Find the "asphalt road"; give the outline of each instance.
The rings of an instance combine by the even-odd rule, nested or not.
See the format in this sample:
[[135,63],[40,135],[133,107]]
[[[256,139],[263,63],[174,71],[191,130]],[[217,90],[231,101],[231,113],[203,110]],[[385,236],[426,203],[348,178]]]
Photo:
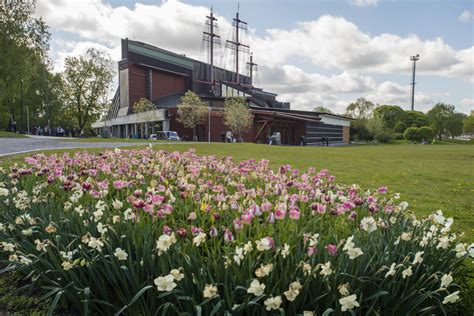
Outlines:
[[85,148],[112,148],[128,146],[143,145],[149,144],[151,142],[119,142],[121,141],[113,142],[69,142],[65,141],[59,137],[35,137],[33,138],[0,138],[0,157],[14,154],[25,153],[39,150],[60,149]]

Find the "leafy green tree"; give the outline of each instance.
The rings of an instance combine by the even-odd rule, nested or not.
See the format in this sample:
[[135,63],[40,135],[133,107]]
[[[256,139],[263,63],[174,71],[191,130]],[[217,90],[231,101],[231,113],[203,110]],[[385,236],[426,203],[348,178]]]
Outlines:
[[432,141],[435,135],[433,130],[431,127],[427,126],[423,126],[418,129],[418,138],[419,140],[430,141],[428,142]]
[[375,107],[374,113],[380,117],[385,128],[392,131],[397,123],[403,121],[405,117],[405,113],[403,109],[401,107],[393,105],[383,105],[376,108]]
[[463,124],[463,132],[467,134],[474,134],[474,111],[471,111],[471,114],[464,119]]
[[224,123],[233,133],[237,133],[241,142],[242,140],[242,133],[246,131],[251,127],[252,123],[252,115],[246,103],[244,98],[228,98],[225,100],[224,113]]
[[[36,83],[32,82],[32,78],[35,73],[43,74],[43,70],[48,69],[47,51],[49,47],[50,34],[47,26],[42,19],[34,17],[35,7],[35,1],[2,1],[0,8],[0,125],[6,126],[8,120],[12,117],[18,122],[22,121],[20,104],[23,99],[26,108],[27,103],[31,112],[35,112],[36,100],[31,100],[28,103],[28,97],[40,90]],[[23,118],[27,112],[23,111]]]
[[313,109],[314,112],[325,113],[333,114],[333,111],[332,111],[328,108],[322,106],[318,106]]
[[455,107],[452,105],[442,103],[438,103],[430,110],[429,110],[427,114],[430,126],[431,126],[438,137],[441,141],[443,133],[446,131],[446,123],[448,119],[454,112]]
[[451,136],[453,138],[462,134],[463,132],[463,122],[466,117],[468,117],[463,113],[458,113],[460,112],[456,113],[453,113],[446,118],[445,124],[445,128],[446,130]]
[[63,91],[64,99],[67,105],[66,110],[70,117],[74,118],[80,131],[89,126],[92,122],[96,121],[105,110],[108,104],[108,95],[112,78],[112,63],[109,56],[95,49],[89,49],[85,55],[77,57],[67,57],[65,60],[65,69],[63,73],[64,88]]
[[414,142],[418,141],[420,137],[419,132],[419,128],[415,127],[409,127],[404,131],[404,135],[405,139],[410,140]]
[[405,124],[409,127],[417,127],[426,126],[429,124],[428,121],[428,117],[425,113],[418,111],[405,111],[404,120]]
[[197,139],[196,138],[196,126],[204,121],[208,112],[208,107],[206,103],[194,92],[189,90],[185,94],[181,99],[181,101],[177,108],[178,117],[177,118],[178,122],[182,123],[185,127],[193,129],[193,140]]
[[408,127],[406,123],[402,122],[399,122],[395,125],[394,130],[397,133],[403,133],[406,129]]

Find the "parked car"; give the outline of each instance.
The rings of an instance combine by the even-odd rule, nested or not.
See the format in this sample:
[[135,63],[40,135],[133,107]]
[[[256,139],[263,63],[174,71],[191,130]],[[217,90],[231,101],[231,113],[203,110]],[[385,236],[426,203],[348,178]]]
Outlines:
[[179,141],[181,140],[177,132],[173,131],[162,131],[158,132],[154,133],[156,134],[151,134],[149,137],[150,140],[162,140],[175,141]]

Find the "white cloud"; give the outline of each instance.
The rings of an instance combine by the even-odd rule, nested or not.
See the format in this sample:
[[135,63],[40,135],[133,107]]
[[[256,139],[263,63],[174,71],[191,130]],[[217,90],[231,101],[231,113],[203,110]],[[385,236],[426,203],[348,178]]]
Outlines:
[[458,19],[459,21],[464,23],[468,23],[473,20],[473,15],[471,11],[469,10],[465,10],[459,15]]
[[[460,77],[474,83],[474,46],[459,50],[452,48],[440,38],[422,39],[415,34],[404,36],[386,33],[373,35],[359,29],[357,25],[341,17],[326,15],[312,21],[299,22],[291,29],[267,29],[264,36],[258,36],[253,32],[249,31],[249,43],[260,68],[261,85],[267,90],[280,93],[279,99],[291,101],[293,108],[310,109],[318,105],[330,106],[337,112],[343,112],[349,101],[364,96],[378,103],[408,104],[410,99],[410,87],[389,81],[378,83],[370,76],[374,74],[410,74],[412,64],[408,57],[417,53],[422,56],[417,64],[417,74]],[[62,69],[64,56],[77,55],[92,47],[109,52],[114,60],[120,60],[120,39],[128,37],[196,58],[201,58],[201,41],[205,18],[209,9],[202,6],[195,6],[175,0],[164,1],[154,5],[135,4],[134,8],[113,7],[102,0],[88,0],[78,1],[53,0],[37,2],[37,14],[44,17],[47,24],[55,31],[68,32],[74,40],[69,40],[61,33],[61,39],[54,37],[52,55],[58,70]],[[290,63],[295,59],[304,64],[311,64],[335,74],[325,75],[308,73]],[[217,15],[223,45],[231,32],[231,23],[222,16]],[[416,103],[430,103],[434,96],[419,91],[416,96]],[[216,56],[217,63],[222,66],[233,61],[229,52],[226,57]],[[377,5],[375,0],[356,0],[353,4]]]
[[378,0],[349,0],[349,3],[352,5],[360,7],[372,6],[376,6],[378,2]]
[[355,24],[343,18],[325,15],[314,21],[300,22],[294,29],[273,29],[267,30],[267,36],[252,43],[256,56],[266,56],[266,62],[278,65],[291,58],[300,58],[308,61],[317,66],[329,69],[337,69],[345,71],[361,71],[386,74],[391,73],[404,74],[410,72],[411,66],[410,56],[417,53],[422,56],[417,64],[417,73],[422,74],[458,76],[468,77],[474,73],[474,64],[472,58],[473,46],[457,51],[452,48],[440,38],[429,40],[424,40],[413,34],[405,37],[386,33],[375,36],[362,32]]

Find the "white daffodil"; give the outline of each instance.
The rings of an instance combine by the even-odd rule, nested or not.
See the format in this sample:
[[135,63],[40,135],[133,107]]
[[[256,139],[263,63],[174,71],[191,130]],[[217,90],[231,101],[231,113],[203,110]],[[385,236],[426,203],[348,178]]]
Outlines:
[[284,259],[285,258],[289,255],[290,251],[290,247],[289,245],[285,243],[285,244],[282,250],[281,251],[281,255]]
[[347,254],[348,254],[350,259],[354,259],[364,254],[360,248],[352,248],[347,250]]
[[123,202],[122,202],[119,200],[116,199],[112,201],[112,205],[115,210],[120,210],[123,206]]
[[400,240],[407,241],[411,240],[412,236],[413,235],[409,232],[403,232],[400,237],[402,239]]
[[351,295],[347,296],[339,299],[339,303],[341,304],[341,311],[345,311],[355,309],[353,308],[358,307],[360,306],[358,302],[357,303],[357,298],[356,294]]
[[320,275],[327,276],[331,274],[332,274],[332,270],[330,266],[331,266],[331,262],[328,261],[328,262],[322,265],[321,268]]
[[413,273],[412,268],[410,265],[408,268],[402,271],[402,275],[403,279],[404,279],[411,276]]
[[244,251],[242,247],[236,247],[235,254],[233,257],[234,260],[239,266],[241,262],[242,259],[243,261],[244,257],[243,253]]
[[183,269],[181,268],[177,269],[172,269],[170,272],[171,275],[173,276],[174,280],[179,281],[183,279],[184,277],[184,275],[181,270]]
[[394,263],[393,262],[386,274],[385,277],[386,279],[388,276],[392,276],[395,275],[396,271],[395,268],[396,270],[396,264]]
[[65,262],[61,262],[63,263],[61,264],[64,270],[67,271],[71,270],[74,266],[75,265],[71,262],[69,261],[63,261]]
[[207,284],[204,289],[203,292],[203,297],[206,298],[212,298],[218,296],[218,290],[216,286],[211,284]]
[[414,259],[412,263],[413,264],[411,265],[420,264],[424,261],[423,260],[422,256],[424,252],[422,251],[418,251],[415,255]]
[[253,294],[256,296],[260,296],[264,294],[265,284],[261,283],[260,283],[258,279],[254,279],[250,284],[249,288],[247,289],[247,293],[252,294]]
[[442,303],[445,304],[454,303],[460,300],[460,298],[458,294],[460,293],[460,291],[456,291],[451,294],[445,297]]
[[264,305],[266,306],[266,310],[269,311],[274,310],[278,310],[282,302],[281,296],[277,296],[275,297],[270,297],[264,301]]
[[374,218],[370,216],[368,217],[364,217],[361,221],[361,228],[365,231],[369,232],[370,233],[376,230],[377,230],[377,224]]
[[158,289],[158,291],[168,292],[173,290],[177,285],[174,281],[174,279],[173,275],[169,274],[163,277],[161,276],[155,279],[154,282]]
[[201,232],[193,238],[193,244],[198,247],[203,243],[206,241],[206,234],[202,232]]
[[160,236],[156,244],[156,248],[159,250],[158,253],[160,255],[168,250],[176,241],[176,239],[174,233],[171,233],[171,235],[164,234]]
[[125,251],[120,248],[116,248],[114,254],[115,257],[120,261],[122,261],[127,260],[128,256],[128,255]]
[[441,279],[441,283],[440,288],[445,288],[449,287],[449,286],[452,282],[453,281],[453,277],[451,276],[451,272],[448,274],[444,274]]
[[88,243],[88,246],[99,251],[101,251],[101,249],[104,245],[104,243],[99,239],[94,238],[96,237],[91,237]]
[[341,295],[344,296],[348,296],[350,294],[349,289],[349,284],[347,283],[343,284],[342,284],[338,286],[338,290]]
[[273,269],[273,264],[269,263],[271,264],[263,265],[263,264],[260,266],[261,267],[256,269],[255,273],[258,278],[264,277],[270,274],[270,273]]

